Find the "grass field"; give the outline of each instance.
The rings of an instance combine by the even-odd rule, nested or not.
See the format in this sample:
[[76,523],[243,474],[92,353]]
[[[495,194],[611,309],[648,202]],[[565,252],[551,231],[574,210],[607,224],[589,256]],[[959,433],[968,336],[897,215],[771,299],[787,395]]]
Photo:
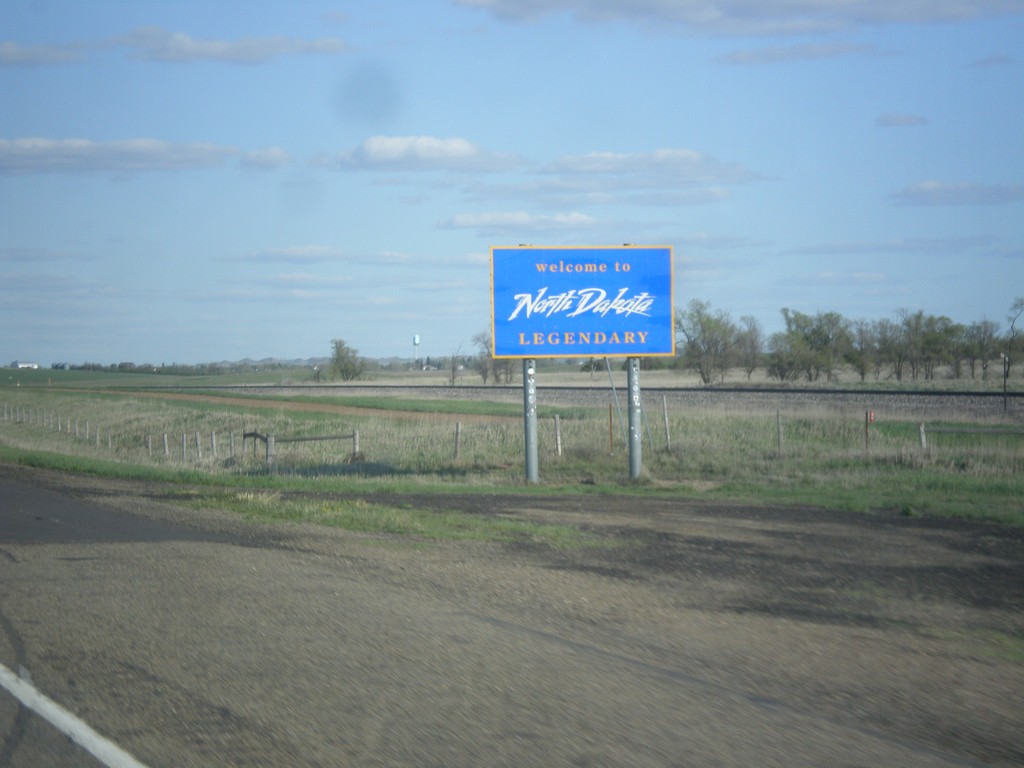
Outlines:
[[[628,457],[620,429],[607,408],[583,405],[544,408],[539,425],[540,484],[524,483],[522,406],[483,398],[435,400],[371,396],[279,397],[172,399],[164,391],[119,389],[146,376],[75,372],[35,371],[36,381],[0,387],[0,460],[115,475],[119,474],[237,489],[279,490],[461,492],[654,494],[751,504],[801,504],[856,511],[897,510],[905,514],[931,514],[1024,523],[1024,438],[995,413],[989,420],[952,413],[932,425],[993,430],[983,434],[937,432],[929,436],[927,450],[920,447],[918,420],[910,416],[888,416],[869,426],[866,439],[863,412],[815,406],[769,411],[762,407],[677,408],[650,414],[643,446],[643,472],[639,481],[628,480]],[[264,444],[241,439],[249,430],[284,438],[359,434],[359,454],[354,456],[352,439],[278,444],[273,476],[266,471]],[[562,453],[557,450],[554,415],[558,414]],[[116,377],[113,386],[100,387],[104,375]],[[197,376],[179,382],[194,388]]]

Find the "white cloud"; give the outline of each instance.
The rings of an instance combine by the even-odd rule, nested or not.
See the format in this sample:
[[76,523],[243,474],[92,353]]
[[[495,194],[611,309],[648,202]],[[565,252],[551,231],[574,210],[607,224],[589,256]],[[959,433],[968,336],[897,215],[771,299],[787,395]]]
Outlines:
[[234,40],[198,39],[181,32],[172,32],[159,27],[141,27],[115,41],[127,47],[135,49],[140,57],[151,60],[170,62],[181,62],[208,60],[242,64],[258,64],[283,55],[324,54],[334,55],[346,52],[348,48],[345,42],[337,38],[326,38],[314,40],[303,40],[284,36],[250,37]]
[[305,302],[314,299],[319,302],[318,307],[341,301],[350,301],[362,291],[351,276],[326,276],[310,273],[294,272],[278,274],[256,279],[242,280],[234,278],[229,281],[221,281],[227,288],[197,296],[199,300],[257,301],[261,302],[293,300]]
[[82,257],[75,254],[50,248],[32,247],[0,247],[0,263],[12,263],[16,262],[35,263],[68,259],[78,260]]
[[954,255],[963,254],[982,249],[990,249],[998,243],[994,238],[986,236],[965,235],[961,236],[926,238],[897,238],[886,240],[846,241],[821,243],[786,249],[780,253],[784,255],[840,256],[847,255],[909,254]]
[[598,223],[593,217],[577,212],[548,215],[537,215],[522,211],[505,212],[466,213],[457,214],[442,225],[448,228],[461,229],[474,229],[483,234],[506,234],[525,235],[529,233],[547,233],[559,231],[590,229]]
[[888,277],[885,273],[879,272],[847,272],[825,271],[817,274],[816,278],[817,282],[840,285],[859,284],[877,284],[886,282]]
[[271,287],[280,287],[292,290],[304,290],[321,292],[352,284],[353,278],[346,276],[325,277],[321,275],[306,273],[288,273],[274,276],[266,280],[258,282]]
[[627,153],[597,152],[559,158],[540,170],[547,181],[534,190],[535,194],[566,204],[584,202],[592,204],[626,203],[665,206],[688,205],[717,202],[729,197],[727,186],[753,181],[761,177],[739,164],[720,161],[716,158],[686,149],[660,149],[647,153]]
[[688,149],[669,148],[640,153],[623,153],[600,151],[559,157],[526,176],[504,183],[486,183],[477,181],[464,187],[464,193],[477,203],[493,205],[493,201],[518,201],[532,209],[540,206],[548,210],[571,209],[583,206],[621,204],[666,207],[690,206],[720,202],[731,197],[729,186],[759,180],[763,177],[737,163],[728,162]]
[[808,44],[780,47],[768,47],[736,51],[721,58],[724,63],[743,65],[757,65],[783,63],[792,61],[815,60],[855,55],[876,53],[876,49],[873,45],[834,43],[825,44]]
[[680,0],[507,0],[455,0],[462,6],[484,10],[503,20],[521,22],[530,21],[551,13],[568,13],[582,22],[609,22],[622,21],[643,23],[659,28],[674,26],[691,32],[741,36],[820,33],[876,24],[954,22],[984,16],[1021,14],[1024,10],[1018,0],[853,0]]
[[674,237],[673,242],[677,243],[684,253],[697,249],[704,250],[734,250],[754,248],[767,248],[770,244],[763,241],[754,240],[745,237],[735,236],[711,235],[705,231]]
[[7,66],[39,66],[65,63],[81,59],[81,46],[76,44],[66,45],[34,45],[24,46],[12,41],[0,41],[0,67]]
[[246,152],[242,154],[241,163],[243,167],[259,170],[275,170],[286,166],[291,163],[291,156],[284,150],[277,147],[272,147],[250,152]]
[[723,162],[713,157],[687,149],[661,149],[646,153],[593,152],[584,155],[566,156],[557,159],[543,169],[543,173],[564,176],[614,177],[619,185],[623,182],[635,187],[658,187],[666,185],[746,182],[758,178],[755,174],[738,164]]
[[222,165],[226,159],[239,153],[233,148],[207,143],[171,143],[145,138],[100,143],[85,139],[51,139],[34,137],[10,140],[0,138],[0,174],[106,172],[158,171],[168,170],[213,168]]
[[368,253],[354,253],[337,246],[309,244],[288,246],[280,248],[265,248],[242,257],[240,261],[259,263],[315,264],[320,263],[343,262],[347,265],[366,265],[376,267],[384,266],[421,268],[423,259],[409,254],[393,251],[383,251]]
[[946,183],[932,180],[928,180],[904,188],[891,196],[895,202],[905,205],[932,206],[966,206],[1007,204],[1024,200],[1024,185],[1014,184]]
[[108,142],[97,142],[82,138],[60,139],[30,137],[17,139],[0,139],[0,174],[116,172],[120,173],[151,171],[195,170],[219,167],[229,160],[237,158],[242,167],[259,170],[274,170],[289,164],[291,160],[287,152],[277,146],[245,153],[233,147],[202,142],[176,143],[147,138],[139,138]]
[[346,255],[344,250],[335,246],[315,245],[304,245],[300,246],[290,246],[282,248],[261,250],[244,258],[245,261],[263,262],[270,263],[278,262],[293,263],[319,263],[342,260]]
[[339,170],[428,171],[498,171],[507,170],[519,165],[520,160],[512,155],[488,152],[473,143],[461,138],[439,138],[427,136],[375,136],[368,139],[355,149],[332,157],[319,160],[319,164]]
[[925,125],[929,122],[926,117],[914,114],[895,112],[891,112],[879,116],[876,120],[875,124],[879,127],[913,127]]
[[120,293],[119,289],[103,281],[87,279],[76,276],[45,272],[7,272],[0,275],[0,280],[5,288],[4,305],[7,309],[15,302],[28,304],[34,309],[53,306],[67,307],[69,302],[88,299],[98,296],[112,296]]
[[1007,55],[1001,54],[996,54],[972,62],[970,67],[981,68],[1000,67],[1010,65],[1014,63],[1015,59]]

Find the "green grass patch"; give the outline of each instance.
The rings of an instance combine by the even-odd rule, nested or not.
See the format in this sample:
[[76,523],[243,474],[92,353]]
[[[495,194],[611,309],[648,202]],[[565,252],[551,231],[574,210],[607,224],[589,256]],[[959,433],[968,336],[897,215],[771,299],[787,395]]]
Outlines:
[[455,512],[422,510],[413,507],[376,503],[362,499],[284,498],[280,492],[260,490],[189,495],[189,505],[195,507],[228,509],[254,519],[309,523],[369,534],[393,534],[435,540],[532,543],[563,549],[577,548],[598,543],[597,537],[570,526],[551,525],[488,515],[477,515]]
[[[234,391],[228,392],[204,390],[199,387],[180,391],[212,397],[274,401],[285,404],[296,403],[310,403],[318,405],[330,405],[348,408],[403,413],[421,413],[522,418],[522,404],[456,397],[450,398],[413,398],[383,395],[379,396],[346,395],[342,396],[327,395],[323,396],[250,394]],[[551,406],[540,406],[537,411],[540,418],[550,418],[557,414],[563,419],[579,419],[591,416],[598,411],[591,408],[558,408]]]

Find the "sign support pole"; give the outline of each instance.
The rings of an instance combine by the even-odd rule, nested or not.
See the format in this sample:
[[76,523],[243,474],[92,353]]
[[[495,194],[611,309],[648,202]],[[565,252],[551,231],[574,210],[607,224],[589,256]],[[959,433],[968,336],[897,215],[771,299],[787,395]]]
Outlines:
[[535,483],[539,482],[538,459],[536,376],[536,365],[534,359],[523,359],[524,424],[525,442],[525,470],[527,483]]
[[635,480],[640,477],[642,465],[642,443],[643,419],[639,380],[640,358],[632,357],[627,359],[627,387],[629,391],[628,423],[629,431],[629,456],[630,478]]

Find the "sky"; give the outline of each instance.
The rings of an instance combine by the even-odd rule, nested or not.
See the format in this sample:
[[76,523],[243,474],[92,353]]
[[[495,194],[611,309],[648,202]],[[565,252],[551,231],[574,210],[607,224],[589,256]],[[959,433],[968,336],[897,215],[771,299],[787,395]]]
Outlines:
[[783,307],[808,314],[835,311],[852,320],[895,319],[902,310],[1005,325],[1010,305],[1024,293],[1024,0],[364,0],[128,1],[3,0],[0,4],[0,361],[191,364],[233,360],[330,356],[332,339],[343,339],[365,357],[445,356],[474,351],[473,336],[490,330],[490,247],[516,245],[670,245],[673,250],[677,309],[697,298],[734,317],[753,316],[769,334],[781,329]]

